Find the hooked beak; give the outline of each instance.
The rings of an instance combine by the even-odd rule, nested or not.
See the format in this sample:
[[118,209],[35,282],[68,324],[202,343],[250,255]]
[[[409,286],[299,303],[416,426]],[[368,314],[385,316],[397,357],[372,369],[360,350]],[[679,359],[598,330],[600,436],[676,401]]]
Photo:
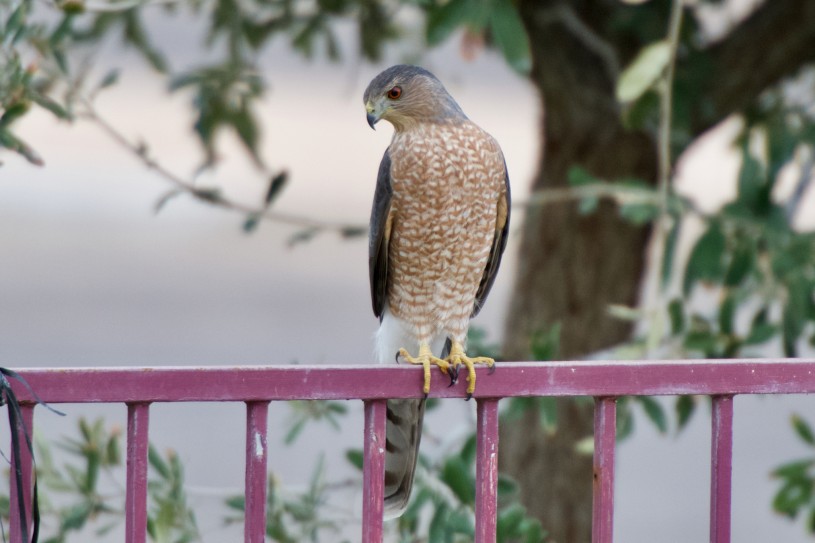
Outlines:
[[375,125],[378,120],[379,120],[375,115],[371,113],[367,113],[366,117],[367,121],[367,122],[371,128],[375,130]]
[[367,114],[366,116],[367,122],[372,129],[375,129],[375,125],[380,119],[383,112],[379,110],[379,108],[373,102],[369,100],[365,105]]

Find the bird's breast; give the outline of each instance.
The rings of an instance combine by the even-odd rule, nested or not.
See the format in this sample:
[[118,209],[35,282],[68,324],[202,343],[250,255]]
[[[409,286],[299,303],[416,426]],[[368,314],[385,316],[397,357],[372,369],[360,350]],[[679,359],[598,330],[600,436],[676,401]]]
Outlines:
[[504,166],[500,149],[491,137],[474,125],[437,125],[396,135],[390,147],[393,221],[389,252],[389,302],[395,313],[422,315],[426,318],[443,318],[454,313],[468,316],[489,255],[495,233],[497,203],[504,185]]

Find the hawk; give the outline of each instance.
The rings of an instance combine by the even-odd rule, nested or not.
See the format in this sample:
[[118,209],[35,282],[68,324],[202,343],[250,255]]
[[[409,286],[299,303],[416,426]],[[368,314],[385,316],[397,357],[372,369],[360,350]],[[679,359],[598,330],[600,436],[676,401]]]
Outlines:
[[[435,75],[420,67],[397,64],[372,79],[364,94],[368,124],[373,128],[380,119],[391,123],[395,131],[379,167],[369,232],[369,269],[373,309],[380,322],[376,340],[377,359],[382,363],[398,358],[424,367],[424,393],[429,393],[431,364],[450,376],[452,386],[457,380],[459,369],[464,365],[468,374],[468,400],[474,391],[476,378],[474,364],[494,365],[493,359],[467,356],[464,348],[470,319],[478,313],[493,285],[507,241],[510,210],[510,185],[502,152],[495,139],[469,119]],[[401,515],[408,502],[417,458],[425,400],[388,400],[386,436],[385,515],[391,517]]]

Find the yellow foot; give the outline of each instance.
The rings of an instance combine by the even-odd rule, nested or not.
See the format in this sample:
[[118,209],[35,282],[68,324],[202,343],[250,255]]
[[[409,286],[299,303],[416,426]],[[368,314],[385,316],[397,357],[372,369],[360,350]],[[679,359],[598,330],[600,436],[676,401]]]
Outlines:
[[451,367],[452,385],[456,382],[460,366],[465,366],[468,371],[468,375],[467,400],[471,398],[475,388],[476,381],[475,364],[485,364],[493,371],[495,362],[493,358],[481,357],[470,358],[465,353],[463,347],[459,342],[452,342],[450,353],[446,359]]
[[405,348],[400,349],[397,355],[397,362],[400,357],[411,364],[421,364],[424,369],[424,382],[423,391],[426,397],[429,392],[431,376],[430,368],[431,364],[438,366],[442,373],[448,374],[450,365],[448,361],[434,356],[433,355],[428,344],[421,343],[418,355],[413,358]]

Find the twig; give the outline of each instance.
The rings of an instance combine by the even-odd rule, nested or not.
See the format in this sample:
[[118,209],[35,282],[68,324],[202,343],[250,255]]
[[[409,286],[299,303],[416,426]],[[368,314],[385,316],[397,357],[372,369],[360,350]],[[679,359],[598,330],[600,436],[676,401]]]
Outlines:
[[672,220],[669,210],[669,200],[672,192],[671,181],[672,170],[671,149],[671,139],[673,96],[673,85],[677,52],[682,22],[684,0],[673,0],[668,29],[669,59],[662,83],[660,97],[660,120],[658,134],[658,192],[660,212],[655,224],[655,242],[654,251],[656,262],[652,269],[651,283],[655,289],[655,315],[647,333],[646,351],[649,356],[653,354],[659,344],[665,321],[663,308],[664,286],[662,282],[662,272],[667,260],[667,243]]
[[204,202],[228,209],[236,211],[262,219],[312,230],[344,233],[368,228],[362,225],[333,221],[328,221],[310,218],[294,214],[272,211],[265,208],[246,205],[224,197],[210,189],[202,189],[195,186],[194,182],[186,180],[167,169],[150,156],[145,146],[131,141],[113,125],[100,115],[89,101],[82,100],[85,110],[80,116],[96,124],[118,144],[133,154],[148,168],[152,170],[172,185],[177,191],[188,194]]
[[[173,186],[173,190],[157,200],[157,207],[161,207],[168,199],[178,194],[188,194],[203,202],[264,220],[298,227],[308,240],[316,233],[333,232],[345,237],[360,237],[367,232],[367,224],[322,220],[295,214],[274,211],[262,206],[251,206],[223,197],[217,190],[197,187],[193,181],[184,178],[170,171],[150,155],[146,145],[132,141],[96,110],[90,100],[83,98],[81,102],[85,109],[79,116],[94,123],[121,147],[133,154],[141,163]],[[650,189],[603,182],[564,188],[547,188],[533,192],[526,201],[515,201],[512,209],[522,212],[529,209],[549,205],[573,202],[588,198],[609,199],[621,205],[634,203],[658,205],[665,210],[668,206],[670,194],[656,193]],[[682,209],[703,217],[706,215],[689,200],[681,199]]]

